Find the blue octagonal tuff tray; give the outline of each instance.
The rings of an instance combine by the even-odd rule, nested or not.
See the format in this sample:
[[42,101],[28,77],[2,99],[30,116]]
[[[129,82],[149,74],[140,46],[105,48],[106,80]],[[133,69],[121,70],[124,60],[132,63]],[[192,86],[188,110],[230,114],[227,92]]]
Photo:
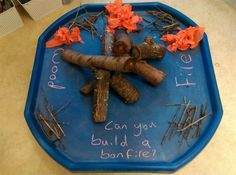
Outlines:
[[[68,48],[88,54],[101,54],[101,41],[96,37],[93,41],[90,33],[82,31],[81,34],[85,44],[75,43],[69,46],[63,46],[59,48],[46,49],[45,44],[59,27],[64,26],[75,18],[77,10],[76,8],[55,21],[39,38],[33,71],[25,111],[25,117],[31,131],[38,142],[47,153],[56,161],[71,171],[151,171],[172,172],[184,166],[198,154],[210,140],[217,128],[222,116],[222,108],[216,82],[206,34],[196,49],[183,52],[167,53],[164,59],[160,61],[155,60],[150,62],[155,67],[166,72],[167,76],[159,86],[155,87],[148,84],[141,78],[132,74],[125,74],[126,78],[137,87],[141,95],[139,101],[130,105],[124,104],[116,94],[111,91],[109,99],[109,105],[108,118],[105,123],[97,124],[93,123],[91,118],[92,108],[92,95],[84,96],[78,90],[91,79],[91,75],[87,69],[77,67],[61,60],[60,55],[62,48]],[[168,123],[171,119],[176,110],[176,107],[168,107],[164,104],[169,104],[182,103],[184,95],[194,105],[208,104],[208,110],[212,115],[205,120],[202,127],[200,137],[191,139],[186,143],[179,145],[179,138],[176,134],[172,139],[168,140],[163,144],[160,143],[162,138],[168,127]],[[70,103],[63,111],[58,114],[58,120],[68,123],[63,126],[66,136],[61,139],[64,144],[64,148],[57,146],[47,139],[40,127],[35,117],[35,113],[36,109],[42,109],[43,96],[47,98],[48,102],[54,110],[65,104],[69,101]],[[185,28],[189,26],[197,26],[192,20],[176,10],[163,4],[154,2],[156,3],[138,3],[132,4],[134,10],[137,14],[151,20],[145,11],[150,10],[154,10],[157,6],[161,9],[169,13],[181,23],[181,28]],[[155,42],[164,44],[159,38],[159,32],[152,32],[145,28],[141,33],[131,33],[130,36],[135,44],[142,43],[145,36],[154,36]],[[79,14],[79,19],[89,14],[97,13],[104,9],[104,4],[82,5]],[[104,20],[100,18],[96,23],[99,28],[99,33],[102,34],[105,28]]]

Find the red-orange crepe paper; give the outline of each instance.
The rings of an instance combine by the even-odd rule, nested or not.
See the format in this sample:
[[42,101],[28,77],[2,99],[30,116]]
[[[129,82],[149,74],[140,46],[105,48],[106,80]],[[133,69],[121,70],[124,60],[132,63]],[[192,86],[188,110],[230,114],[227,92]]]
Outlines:
[[128,33],[133,31],[137,30],[137,23],[141,22],[142,20],[142,18],[135,14],[132,10],[132,6],[129,4],[122,5],[122,0],[114,0],[116,1],[105,6],[105,7],[108,13],[109,13],[107,17],[108,21],[108,25],[106,29],[107,32],[114,32],[116,28],[121,29],[125,29]]
[[49,48],[50,48],[63,45],[64,44],[69,45],[73,42],[78,42],[83,43],[82,38],[80,36],[80,29],[77,27],[72,28],[71,31],[67,28],[66,27],[62,27],[58,29],[54,35],[54,37],[46,43],[46,47]]
[[198,43],[202,40],[205,28],[197,26],[195,27],[190,27],[185,30],[181,30],[176,34],[169,34],[165,35],[160,39],[162,40],[168,44],[170,45],[167,47],[169,51],[174,52],[178,49],[182,51],[183,51],[197,47]]

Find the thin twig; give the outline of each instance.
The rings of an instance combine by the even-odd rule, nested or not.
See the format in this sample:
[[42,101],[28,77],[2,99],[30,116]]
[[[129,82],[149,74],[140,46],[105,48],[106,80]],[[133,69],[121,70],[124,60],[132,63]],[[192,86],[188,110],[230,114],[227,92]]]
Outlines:
[[[198,109],[196,105],[195,107],[194,114],[192,118],[191,122],[192,124],[195,120],[197,115]],[[192,131],[193,127],[194,126],[191,126],[188,133],[187,138],[188,139],[190,135],[190,131]]]
[[[191,101],[189,99],[188,103],[187,103],[185,108],[181,116],[181,117],[178,122],[177,127],[179,129],[182,121],[184,117],[189,105],[190,105]],[[187,102],[185,101],[184,101],[185,103]]]
[[41,119],[40,118],[38,115],[40,114],[37,114],[36,118],[40,126],[40,127],[47,138],[48,140],[52,140],[51,139],[52,134],[47,131],[53,132],[50,130],[50,129],[46,131],[44,126],[42,125],[44,124],[45,126],[45,123],[42,123],[44,121]]
[[44,117],[41,116],[41,114],[39,115],[40,119],[42,119],[47,127],[51,130],[58,139],[60,139],[60,137],[55,131],[44,118]]
[[[197,136],[200,136],[202,125],[202,121],[200,121],[197,128]],[[201,116],[204,116],[206,114],[207,106],[207,102],[204,107],[204,105],[203,105],[201,113]]]
[[[44,117],[45,120],[49,122],[55,122],[52,120]],[[63,122],[58,121],[59,124],[63,124],[64,125],[69,123]],[[43,119],[38,119],[41,120]]]
[[65,137],[65,134],[59,123],[57,121],[53,113],[49,107],[48,101],[47,100],[45,96],[44,98],[44,105],[46,110],[56,124],[63,134]]
[[80,10],[81,2],[80,4],[77,11],[76,15],[73,21],[69,27],[70,30],[71,28],[74,24],[75,24],[78,17],[78,15]]
[[169,125],[169,126],[164,135],[161,141],[161,144],[163,144],[167,137],[170,129],[171,129],[172,125],[172,124],[175,120],[177,117],[181,107],[179,106],[172,119],[172,121]]
[[68,106],[70,105],[71,101],[69,101],[66,103],[57,110],[54,112],[53,111],[54,115],[56,115],[62,111]]
[[56,118],[55,118],[53,113],[50,109],[48,105],[45,106],[48,113],[49,113],[53,120],[56,124],[63,134],[65,137],[65,134],[59,123],[57,122]]
[[210,115],[211,115],[211,113],[207,113],[209,114],[205,115],[194,122],[185,127],[181,129],[176,130],[179,132],[183,131],[188,128],[196,124],[204,119]]

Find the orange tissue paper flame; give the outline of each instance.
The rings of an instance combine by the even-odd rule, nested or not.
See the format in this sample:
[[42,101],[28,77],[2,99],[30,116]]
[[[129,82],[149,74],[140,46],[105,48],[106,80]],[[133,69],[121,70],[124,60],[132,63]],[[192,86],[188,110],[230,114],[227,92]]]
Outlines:
[[115,2],[113,3],[108,4],[105,6],[106,10],[108,13],[107,19],[108,21],[108,25],[106,29],[107,32],[114,32],[116,28],[120,29],[124,29],[129,33],[133,31],[137,30],[137,23],[141,22],[142,21],[142,17],[140,17],[133,12],[132,10],[132,6],[129,4],[122,5],[122,0],[115,0]]
[[72,28],[71,31],[66,27],[61,27],[55,32],[54,37],[50,40],[46,42],[46,46],[47,48],[51,48],[63,45],[63,44],[68,45],[72,44],[74,42],[78,42],[83,43],[83,41],[80,35],[80,29],[77,27]]
[[197,26],[195,27],[190,27],[184,30],[180,30],[177,34],[169,34],[162,36],[161,40],[162,40],[168,44],[170,45],[167,47],[169,51],[174,52],[178,49],[179,50],[184,51],[190,49],[196,48],[203,37],[205,29],[202,27]]

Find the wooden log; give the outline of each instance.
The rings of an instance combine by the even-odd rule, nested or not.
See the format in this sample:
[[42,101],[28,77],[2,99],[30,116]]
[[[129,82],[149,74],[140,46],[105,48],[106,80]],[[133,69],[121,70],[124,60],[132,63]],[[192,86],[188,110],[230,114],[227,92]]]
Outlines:
[[109,56],[109,58],[106,56],[87,55],[78,53],[71,50],[65,49],[62,53],[62,57],[64,60],[69,62],[80,66],[89,67],[93,66],[97,68],[105,69],[110,71],[125,72],[132,72],[137,74],[141,76],[146,80],[153,85],[158,85],[162,80],[165,76],[165,73],[161,71],[146,63],[145,61],[139,60],[134,59],[128,56],[122,57],[117,57]]
[[115,56],[123,56],[127,54],[128,54],[129,56],[132,45],[132,42],[127,33],[123,30],[120,30],[116,31],[116,40],[114,44],[112,49],[114,57]]
[[[121,98],[125,103],[133,103],[138,100],[139,96],[139,93],[136,88],[125,79],[122,75],[122,73],[117,72],[113,74],[111,80],[110,79],[110,84],[112,88]],[[129,54],[132,44],[132,43],[126,32],[123,30],[116,30],[115,35],[116,35],[115,39],[116,41],[113,45],[113,55],[117,55],[121,56]],[[95,88],[91,85],[93,84],[91,81],[81,89],[83,94],[87,94],[93,90]],[[105,37],[104,36],[102,40],[103,44],[103,52],[109,48],[105,48],[106,44],[107,45],[105,41]],[[112,35],[110,38],[113,37]]]
[[[117,72],[113,74],[110,79],[110,85],[113,90],[118,94],[125,103],[132,103],[136,102],[139,98],[139,93],[135,86],[134,86],[125,79],[122,75],[122,73],[119,73]],[[87,84],[80,89],[80,92],[85,95],[87,95],[91,93],[94,89],[96,84],[96,80],[90,80]]]
[[[110,84],[112,88],[121,98],[125,103],[132,103],[136,102],[139,98],[139,93],[137,89],[123,77],[121,72],[115,72],[112,76],[110,82]],[[123,30],[116,30],[115,35],[115,42],[113,46],[113,55],[116,56],[125,56],[130,55],[130,53],[132,46],[132,42],[127,33]]]
[[122,57],[117,57],[101,55],[88,55],[79,53],[72,50],[66,49],[62,52],[62,57],[64,60],[77,65],[84,67],[91,67],[91,66],[95,67],[99,69],[105,69],[110,71],[127,72],[129,71],[125,69],[125,64],[130,58],[130,56]]
[[161,71],[150,65],[145,61],[135,61],[137,62],[132,61],[135,62],[130,64],[132,64],[129,69],[132,72],[143,77],[145,80],[155,86],[159,84],[165,78],[166,74],[162,71]]
[[94,104],[93,113],[93,118],[94,122],[103,122],[106,120],[107,116],[108,107],[109,91],[109,83],[110,75],[109,71],[105,71],[101,69],[97,71],[94,74],[96,78],[96,82],[94,92],[93,106]]
[[140,60],[141,59],[160,59],[164,57],[166,52],[166,48],[162,45],[158,44],[156,44],[153,42],[153,38],[149,37],[146,37],[144,42],[143,43],[138,45],[134,45],[132,48],[132,57]]
[[115,38],[113,33],[109,32],[105,32],[105,33],[102,38],[102,51],[103,55],[111,56],[112,54],[112,49],[114,41]]
[[125,103],[132,103],[136,102],[139,98],[140,95],[139,94],[138,90],[124,78],[123,78],[121,73],[116,73],[111,77],[110,82],[110,84],[113,89],[122,99]]
[[87,95],[91,93],[94,89],[96,82],[96,80],[92,79],[94,80],[90,80],[89,83],[88,83],[80,89],[80,92],[85,95]]

